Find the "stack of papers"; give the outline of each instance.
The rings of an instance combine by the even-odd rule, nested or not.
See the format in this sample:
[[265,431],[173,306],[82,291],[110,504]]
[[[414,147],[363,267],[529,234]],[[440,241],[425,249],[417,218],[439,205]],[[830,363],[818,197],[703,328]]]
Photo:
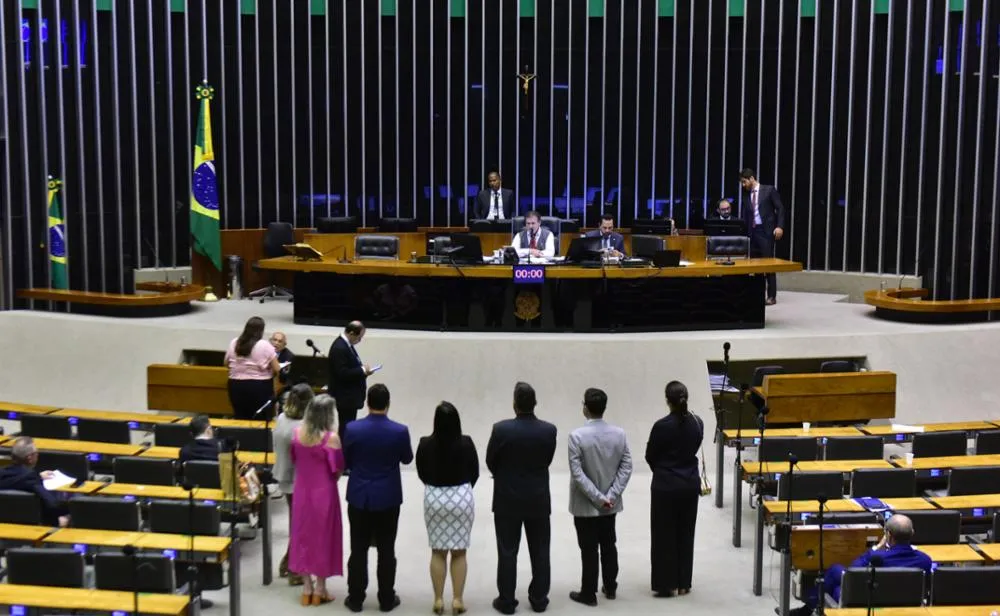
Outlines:
[[75,478],[65,475],[61,471],[57,470],[52,472],[52,476],[50,478],[43,480],[43,484],[46,489],[50,491],[74,484],[77,480]]
[[924,426],[916,426],[901,424],[892,423],[891,426],[892,431],[896,433],[920,433],[924,432]]
[[[710,386],[713,393],[721,392],[725,375],[721,374],[709,374],[710,382]],[[726,391],[739,393],[739,389],[735,386],[733,384],[731,379],[726,379]]]

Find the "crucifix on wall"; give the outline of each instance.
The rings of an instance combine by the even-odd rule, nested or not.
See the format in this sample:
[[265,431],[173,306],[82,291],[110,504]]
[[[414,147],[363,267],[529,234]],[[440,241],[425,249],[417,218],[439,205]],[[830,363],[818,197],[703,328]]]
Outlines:
[[530,105],[530,84],[537,76],[536,74],[529,72],[529,66],[526,64],[521,72],[517,76],[521,83],[521,88],[523,92],[524,108],[525,112],[529,111]]

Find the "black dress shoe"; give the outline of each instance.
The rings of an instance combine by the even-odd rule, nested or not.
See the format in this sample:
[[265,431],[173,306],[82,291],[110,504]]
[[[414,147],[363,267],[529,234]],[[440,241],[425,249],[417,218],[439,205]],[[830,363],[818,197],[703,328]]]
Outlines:
[[609,589],[605,586],[602,586],[601,591],[606,598],[613,601],[616,597],[616,589]]
[[541,613],[546,611],[549,601],[547,597],[538,599],[533,598],[529,597],[529,603],[533,611],[537,613]]
[[387,612],[391,611],[397,607],[401,605],[401,600],[398,595],[394,595],[390,603],[380,603],[379,609],[383,612]]
[[515,613],[517,603],[516,599],[512,604],[508,604],[498,597],[493,600],[492,605],[495,610],[500,613],[509,615]]
[[584,605],[593,606],[597,606],[598,604],[596,596],[588,596],[576,591],[569,592],[569,598],[573,601]]
[[205,609],[211,608],[214,606],[214,602],[204,597],[200,597],[200,608]]
[[357,613],[363,611],[363,600],[358,600],[349,596],[345,598],[344,605],[351,611]]

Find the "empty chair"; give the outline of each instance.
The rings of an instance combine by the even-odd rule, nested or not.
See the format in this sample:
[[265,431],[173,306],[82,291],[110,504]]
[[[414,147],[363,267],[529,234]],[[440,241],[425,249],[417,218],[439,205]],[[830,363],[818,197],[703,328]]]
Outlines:
[[[263,258],[272,258],[285,256],[287,253],[283,246],[295,243],[294,227],[289,222],[269,222],[263,238]],[[268,299],[285,299],[292,300],[292,292],[276,284],[276,272],[272,270],[266,273],[270,277],[268,286],[252,291],[248,296],[252,298],[259,298],[261,303]],[[259,260],[251,264],[251,268],[255,271],[260,272]]]
[[661,236],[651,235],[634,234],[632,237],[632,256],[651,259],[659,251],[665,250],[666,242]]
[[430,240],[429,253],[438,256],[445,254],[447,249],[451,247],[452,241],[451,237],[446,235],[434,237]]
[[850,497],[902,498],[913,497],[916,493],[916,471],[912,469],[857,469],[852,472],[850,486]]
[[917,433],[913,435],[912,450],[914,457],[929,457],[962,456],[967,455],[967,439],[965,431],[946,431],[942,432]]
[[193,438],[188,423],[163,424],[154,424],[154,444],[157,446],[174,447],[182,447]]
[[22,435],[38,438],[68,439],[72,438],[72,428],[68,417],[63,417],[25,414],[20,417]]
[[32,585],[54,587],[69,587],[80,588],[84,586],[84,555],[71,549],[37,548],[15,548],[7,551],[7,582],[13,584]]
[[176,471],[173,460],[124,456],[114,458],[113,467],[115,482],[120,483],[159,485],[175,485]]
[[987,466],[985,467],[969,467],[952,469],[948,481],[948,496],[958,496],[982,494],[993,494],[1000,493],[1000,466]]
[[[780,365],[764,365],[755,368],[751,379],[751,385],[754,387],[759,387],[763,385],[764,379],[768,375],[785,373],[785,368]],[[764,403],[763,399],[755,393],[751,392],[750,399],[752,404],[758,409],[762,407]]]
[[960,539],[961,521],[961,513],[956,510],[914,510],[912,511],[900,511],[894,512],[909,517],[912,522],[914,531],[912,541],[913,545],[927,545],[950,544],[958,543]]
[[237,440],[240,450],[247,451],[273,451],[271,436],[271,432],[262,428],[230,427],[217,427],[215,431],[216,438],[223,442],[231,438]]
[[843,475],[840,471],[830,472],[796,472],[792,474],[783,473],[779,479],[777,496],[779,500],[817,500],[820,496],[832,501],[843,497]]
[[395,218],[387,217],[381,219],[376,227],[379,232],[392,232],[396,233],[407,232],[415,232],[419,229],[416,219],[412,218]]
[[919,607],[923,603],[925,583],[923,570],[918,568],[884,567],[876,568],[876,586],[873,591],[869,591],[869,569],[864,567],[851,567],[844,572],[841,589],[840,607],[866,607],[869,603],[869,593],[873,592],[870,604],[876,607]]
[[748,237],[744,236],[708,236],[706,239],[706,254],[709,259],[716,257],[723,257],[728,260],[734,257],[748,258],[749,253],[750,241]]
[[990,430],[986,431],[981,431],[976,433],[975,444],[975,452],[977,455],[1000,454],[1000,430]]
[[829,360],[821,363],[819,372],[824,373],[857,372],[859,367],[852,360]]
[[89,462],[85,453],[71,452],[42,451],[38,453],[38,459],[34,468],[40,472],[48,470],[59,471],[66,475],[82,481],[88,480],[90,476]]
[[140,531],[141,519],[139,505],[134,499],[116,499],[101,497],[78,496],[68,501],[71,525],[76,528],[107,530]]
[[149,593],[173,593],[176,589],[174,561],[163,554],[143,554],[127,555],[107,552],[96,554],[94,558],[94,580],[96,589]]
[[884,444],[881,436],[853,436],[851,437],[829,437],[826,442],[825,459],[830,460],[874,460],[883,458]]
[[817,438],[811,437],[766,437],[761,441],[758,453],[759,459],[766,462],[773,462],[788,461],[790,453],[795,455],[799,461],[817,460],[818,450]]
[[221,514],[217,505],[204,502],[194,502],[193,512],[189,507],[189,503],[185,501],[154,500],[149,505],[149,529],[153,532],[169,533],[191,535],[218,535],[221,521]]
[[343,217],[324,217],[316,219],[316,228],[319,233],[356,233],[359,227],[359,222],[357,217],[353,216],[347,216]]
[[127,421],[121,421],[80,418],[77,421],[77,438],[81,440],[125,444],[129,444],[131,440],[131,431]]
[[932,574],[930,601],[931,605],[991,605],[1000,604],[1000,566],[953,567],[939,567]]
[[185,462],[183,466],[183,476],[188,483],[201,488],[221,489],[221,484],[219,466],[219,462],[209,461],[196,460]]
[[33,493],[10,490],[0,490],[0,523],[39,525],[43,524],[43,517],[41,503],[38,497]]
[[357,259],[371,259],[394,260],[399,258],[399,239],[397,236],[383,235],[371,235],[363,234],[355,236],[355,255]]

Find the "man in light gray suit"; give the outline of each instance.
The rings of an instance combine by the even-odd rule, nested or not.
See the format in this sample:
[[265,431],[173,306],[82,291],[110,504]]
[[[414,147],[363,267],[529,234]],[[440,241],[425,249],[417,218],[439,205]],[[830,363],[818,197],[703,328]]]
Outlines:
[[608,600],[616,597],[618,566],[615,525],[616,514],[622,510],[621,496],[632,474],[632,460],[625,433],[622,428],[606,423],[603,418],[607,403],[607,394],[600,389],[590,388],[584,393],[583,412],[588,421],[585,425],[573,431],[569,438],[569,464],[571,475],[569,511],[573,516],[582,558],[582,574],[581,589],[570,593],[571,600],[590,606],[597,605],[597,581],[599,560],[603,581],[602,592]]

